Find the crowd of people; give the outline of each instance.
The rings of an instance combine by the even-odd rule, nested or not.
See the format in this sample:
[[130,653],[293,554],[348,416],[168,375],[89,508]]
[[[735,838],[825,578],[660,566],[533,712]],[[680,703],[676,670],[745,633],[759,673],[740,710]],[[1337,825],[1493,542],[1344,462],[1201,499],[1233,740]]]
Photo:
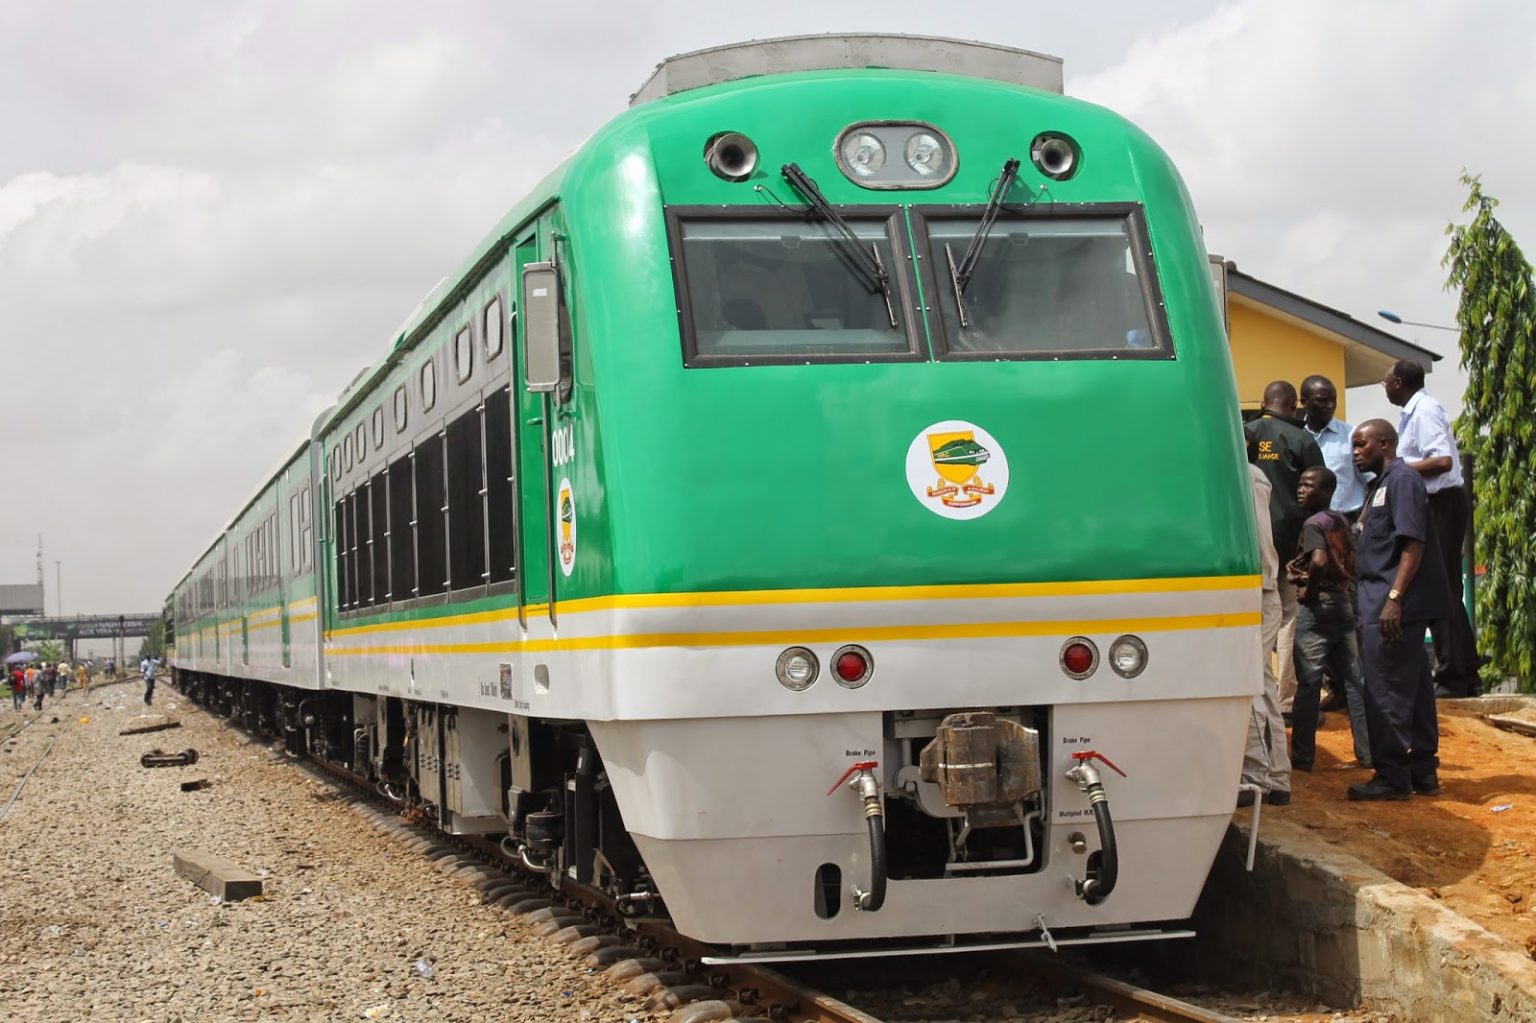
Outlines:
[[[94,659],[86,659],[73,665],[66,661],[54,662],[37,662],[8,665],[5,681],[11,693],[13,710],[21,710],[29,700],[40,711],[46,698],[63,698],[71,686],[82,689],[88,688],[96,676],[96,664]],[[106,677],[111,678],[116,674],[115,660],[109,659],[105,666]]]
[[[1455,438],[1445,408],[1424,389],[1424,368],[1414,360],[1401,360],[1382,381],[1388,401],[1402,409],[1397,424],[1375,418],[1353,427],[1336,419],[1337,391],[1332,381],[1316,374],[1303,380],[1300,392],[1288,381],[1273,381],[1265,390],[1260,415],[1244,425],[1261,547],[1263,690],[1254,701],[1238,805],[1290,803],[1291,771],[1312,771],[1316,758],[1316,734],[1326,710],[1346,711],[1352,733],[1354,765],[1373,770],[1372,778],[1347,788],[1352,800],[1404,800],[1439,792],[1436,698],[1479,695],[1481,660],[1463,602],[1462,553],[1471,512]],[[1434,665],[1425,648],[1426,629],[1433,638]]]

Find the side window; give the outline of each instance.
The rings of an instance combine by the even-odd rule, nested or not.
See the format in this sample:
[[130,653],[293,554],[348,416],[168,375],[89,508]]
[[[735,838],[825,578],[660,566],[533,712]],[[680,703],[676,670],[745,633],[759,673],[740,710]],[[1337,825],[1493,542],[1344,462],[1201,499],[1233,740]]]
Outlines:
[[419,374],[422,402],[423,412],[429,411],[435,404],[435,362],[430,360],[422,366]]
[[483,317],[485,358],[488,362],[499,355],[504,346],[503,321],[501,306],[501,300],[498,295],[484,308]]
[[333,481],[339,481],[341,476],[341,455],[340,446],[333,448],[331,455],[330,463],[331,474]]
[[354,461],[353,446],[353,439],[350,434],[343,439],[343,456],[344,470],[349,472],[352,470]]
[[512,448],[510,388],[504,387],[486,398],[484,414],[487,515],[492,527],[488,535],[489,578],[492,583],[503,582],[515,576],[515,540],[516,530]]
[[452,589],[460,590],[484,586],[486,580],[485,527],[481,413],[473,409],[452,422],[447,428],[447,453],[449,550],[449,575]]
[[445,465],[443,436],[435,433],[415,449],[415,463],[418,593],[424,596],[443,592],[447,581]]
[[313,566],[313,545],[311,527],[311,488],[307,484],[303,489],[299,507],[299,519],[300,525],[298,533],[301,544],[302,567],[306,570],[311,570]]
[[394,396],[394,409],[395,427],[397,432],[405,430],[408,420],[408,390],[403,384],[396,388]]
[[363,423],[359,423],[355,431],[354,435],[357,459],[361,463],[367,451],[367,431],[366,427]]
[[384,413],[381,405],[372,412],[372,431],[373,443],[375,450],[382,450],[384,441]]
[[300,534],[299,511],[299,492],[290,494],[289,503],[289,520],[290,552],[289,567],[290,575],[296,574],[301,566],[299,538]]
[[415,512],[413,478],[413,459],[408,453],[394,461],[388,469],[390,590],[391,599],[399,601],[408,600],[416,595],[415,540]]
[[470,326],[466,325],[456,334],[454,342],[454,355],[457,378],[460,383],[466,382],[471,376],[473,372],[473,355],[472,332]]

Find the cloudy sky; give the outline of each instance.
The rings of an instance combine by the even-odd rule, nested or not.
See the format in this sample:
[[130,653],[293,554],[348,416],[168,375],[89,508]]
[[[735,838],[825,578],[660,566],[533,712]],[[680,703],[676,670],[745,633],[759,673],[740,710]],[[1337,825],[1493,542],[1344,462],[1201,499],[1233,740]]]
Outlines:
[[[569,149],[617,112],[662,56],[743,38],[829,31],[894,31],[983,39],[1063,56],[1068,93],[1115,108],[1148,129],[1183,168],[1212,250],[1237,260],[1245,271],[1374,323],[1380,307],[1428,322],[1451,323],[1455,299],[1443,291],[1444,226],[1461,210],[1460,169],[1481,172],[1507,226],[1536,249],[1536,7],[1520,0],[1287,0],[1104,0],[1094,4],[781,1],[772,5],[574,0],[559,4],[382,0],[159,0],[151,4],[14,0],[0,8],[0,450],[8,489],[0,506],[0,583],[33,581],[37,534],[43,533],[51,613],[59,560],[65,613],[150,610],[269,469],[356,372],[380,354],[394,327],[533,182]],[[1455,335],[1401,327],[1402,335],[1448,354]],[[1442,368],[1430,388],[1454,398],[1455,375]]]

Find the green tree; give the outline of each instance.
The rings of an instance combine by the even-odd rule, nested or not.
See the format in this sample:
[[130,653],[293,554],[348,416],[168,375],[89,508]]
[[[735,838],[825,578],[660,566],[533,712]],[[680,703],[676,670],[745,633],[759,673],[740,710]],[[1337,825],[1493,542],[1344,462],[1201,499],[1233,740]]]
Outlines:
[[165,629],[163,620],[157,620],[151,624],[148,636],[142,641],[139,656],[141,660],[146,657],[163,658],[165,647]]
[[1498,202],[1483,191],[1480,178],[1463,173],[1461,181],[1470,191],[1462,211],[1472,213],[1471,223],[1447,227],[1450,243],[1443,264],[1449,269],[1448,288],[1459,291],[1460,358],[1469,376],[1463,409],[1456,426],[1461,447],[1475,457],[1474,483],[1477,502],[1474,525],[1476,561],[1487,570],[1476,593],[1480,643],[1498,677],[1517,675],[1525,691],[1536,685],[1536,561],[1530,540],[1536,533],[1536,288],[1531,267],[1517,243],[1493,214]]
[[51,639],[36,643],[33,647],[33,652],[37,654],[38,659],[43,662],[56,663],[62,660],[64,656],[64,648],[61,642]]

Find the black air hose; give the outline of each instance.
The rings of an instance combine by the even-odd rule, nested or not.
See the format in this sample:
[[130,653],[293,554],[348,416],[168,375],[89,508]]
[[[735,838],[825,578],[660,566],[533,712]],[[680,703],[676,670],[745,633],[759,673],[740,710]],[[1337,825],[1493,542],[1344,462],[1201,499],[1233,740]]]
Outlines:
[[1097,905],[1103,902],[1115,888],[1118,876],[1118,858],[1113,821],[1107,801],[1100,788],[1096,798],[1091,801],[1098,828],[1101,848],[1099,864],[1088,880],[1082,884],[1081,895],[1089,905]]
[[886,838],[882,815],[874,814],[867,816],[871,853],[870,859],[871,875],[871,889],[859,896],[859,908],[864,911],[877,911],[882,907],[885,898],[887,882],[887,867]]

